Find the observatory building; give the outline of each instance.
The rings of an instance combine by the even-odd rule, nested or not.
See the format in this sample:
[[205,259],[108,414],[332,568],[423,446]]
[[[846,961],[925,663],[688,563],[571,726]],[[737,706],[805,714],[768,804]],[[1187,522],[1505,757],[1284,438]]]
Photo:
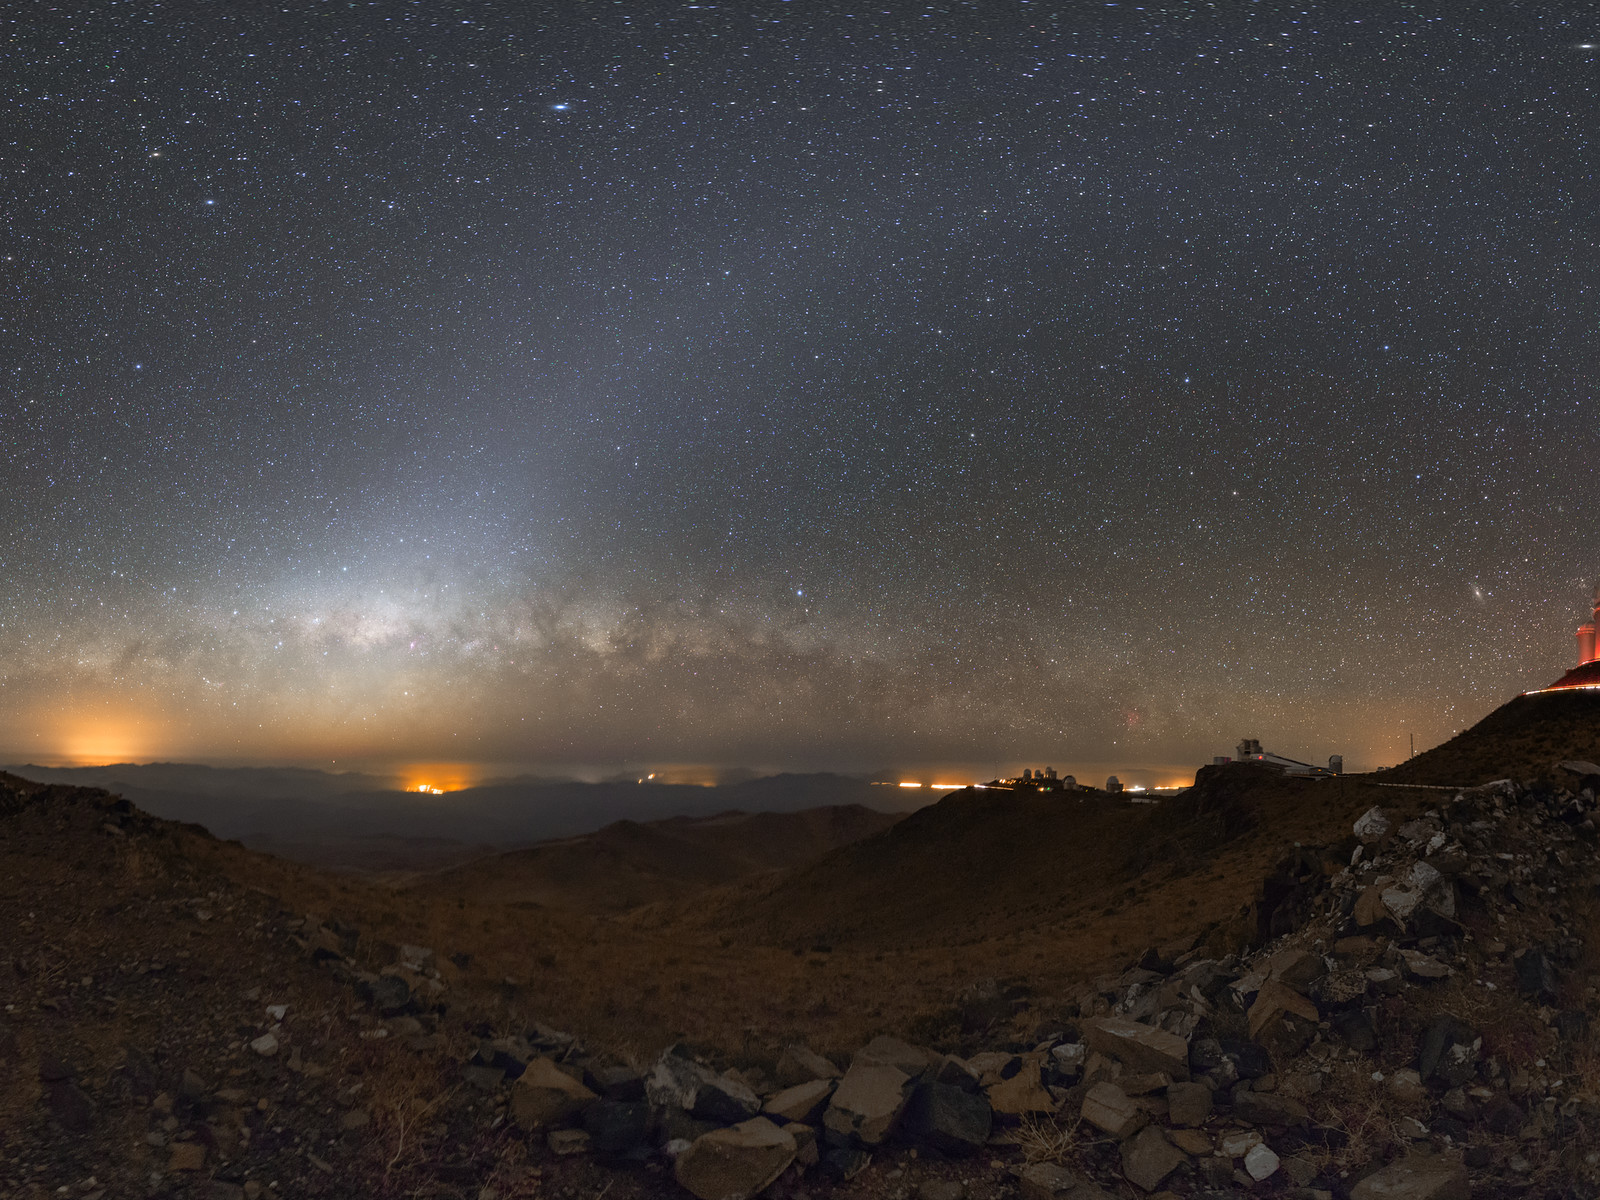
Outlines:
[[1592,618],[1579,626],[1576,632],[1577,644],[1577,665],[1543,691],[1575,688],[1600,688],[1600,657],[1597,653],[1597,630],[1600,626],[1600,586],[1595,589]]

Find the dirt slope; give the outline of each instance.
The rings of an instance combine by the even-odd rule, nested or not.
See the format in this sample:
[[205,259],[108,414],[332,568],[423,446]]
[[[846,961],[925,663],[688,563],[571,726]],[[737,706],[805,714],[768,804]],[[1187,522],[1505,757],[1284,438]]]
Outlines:
[[1377,777],[1387,781],[1452,786],[1473,786],[1500,778],[1533,779],[1549,776],[1555,763],[1567,760],[1600,761],[1600,691],[1573,690],[1517,696],[1456,736]]
[[551,907],[597,913],[617,913],[651,902],[682,897],[761,873],[799,865],[890,827],[902,817],[855,805],[811,809],[796,813],[726,813],[704,818],[680,817],[649,823],[622,820],[589,835],[502,854],[414,880],[405,889],[424,901]]

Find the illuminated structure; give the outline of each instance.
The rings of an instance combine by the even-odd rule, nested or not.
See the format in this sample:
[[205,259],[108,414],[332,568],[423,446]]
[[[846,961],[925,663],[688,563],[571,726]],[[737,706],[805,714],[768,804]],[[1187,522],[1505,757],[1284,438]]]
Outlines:
[[1596,587],[1594,595],[1592,619],[1581,624],[1576,631],[1578,661],[1576,666],[1547,688],[1536,690],[1547,691],[1575,688],[1600,688],[1600,659],[1597,655],[1597,630],[1600,626],[1600,587]]
[[1222,766],[1234,761],[1256,763],[1277,769],[1289,775],[1304,776],[1328,776],[1343,774],[1343,761],[1341,755],[1331,755],[1326,768],[1294,760],[1263,750],[1258,739],[1245,738],[1240,741],[1236,748],[1236,758],[1219,757],[1213,759],[1213,765]]

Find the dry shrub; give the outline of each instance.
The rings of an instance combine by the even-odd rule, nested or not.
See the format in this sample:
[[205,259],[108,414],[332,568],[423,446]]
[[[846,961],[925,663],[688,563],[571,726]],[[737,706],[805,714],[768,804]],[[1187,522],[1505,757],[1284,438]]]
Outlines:
[[1070,1117],[1029,1114],[1022,1118],[1019,1133],[1019,1145],[1026,1162],[1031,1164],[1046,1162],[1064,1166],[1070,1165],[1077,1159],[1084,1148],[1096,1140],[1094,1128],[1085,1126],[1081,1116]]

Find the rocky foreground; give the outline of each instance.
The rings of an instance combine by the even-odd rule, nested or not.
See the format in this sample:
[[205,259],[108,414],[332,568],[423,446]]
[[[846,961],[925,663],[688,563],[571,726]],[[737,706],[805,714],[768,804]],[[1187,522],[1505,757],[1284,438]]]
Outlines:
[[961,998],[974,1020],[960,1045],[917,1046],[885,1033],[836,1063],[801,1045],[729,1061],[678,1044],[643,1060],[543,1026],[462,988],[449,949],[379,943],[329,913],[306,915],[234,882],[228,851],[196,831],[153,820],[102,792],[12,784],[0,799],[0,1071],[0,1188],[6,1195],[276,1197],[311,1195],[553,1196],[844,1197],[1065,1200],[1152,1194],[1396,1198],[1595,1195],[1600,1173],[1600,1079],[1592,1030],[1600,973],[1586,939],[1596,905],[1596,770],[1577,763],[1550,783],[1433,792],[1433,810],[1398,790],[1396,809],[1367,812],[1339,846],[1295,847],[1249,907],[1252,948],[1226,954],[1222,931],[1148,951],[1130,969],[1060,997],[1025,999],[996,985]]

